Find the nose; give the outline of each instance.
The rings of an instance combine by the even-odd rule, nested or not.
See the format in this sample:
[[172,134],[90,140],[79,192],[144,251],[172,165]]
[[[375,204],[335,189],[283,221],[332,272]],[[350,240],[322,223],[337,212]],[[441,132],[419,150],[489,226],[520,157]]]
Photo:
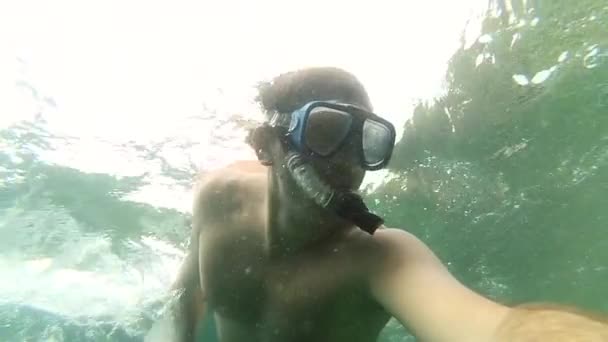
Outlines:
[[350,137],[340,148],[334,156],[336,160],[332,160],[337,164],[345,164],[351,166],[358,166],[360,162],[360,156],[358,152],[357,145],[354,138]]

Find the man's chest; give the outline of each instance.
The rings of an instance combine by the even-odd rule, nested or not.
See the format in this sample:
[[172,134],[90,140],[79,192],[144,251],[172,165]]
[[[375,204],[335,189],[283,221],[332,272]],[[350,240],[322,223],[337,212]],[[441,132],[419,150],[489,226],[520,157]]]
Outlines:
[[228,312],[215,312],[215,318],[219,335],[222,342],[242,341],[261,342],[302,342],[306,341],[333,342],[368,342],[375,341],[380,331],[388,321],[389,315],[376,304],[364,293],[353,287],[349,288],[345,287],[342,292],[332,296],[326,296],[323,300],[315,299],[308,303],[297,308],[271,303],[261,306],[256,319],[252,321],[246,321]]
[[[242,232],[234,234],[219,236],[203,236],[201,265],[202,285],[211,309],[223,315],[244,322],[256,322],[262,318],[280,321],[282,317],[301,317],[305,320],[310,318],[304,317],[315,313],[326,312],[333,307],[340,306],[357,305],[357,300],[367,296],[365,285],[365,273],[359,256],[353,255],[343,242],[329,243],[296,255],[273,260],[268,257],[262,235],[251,232]],[[271,314],[279,316],[270,318]]]

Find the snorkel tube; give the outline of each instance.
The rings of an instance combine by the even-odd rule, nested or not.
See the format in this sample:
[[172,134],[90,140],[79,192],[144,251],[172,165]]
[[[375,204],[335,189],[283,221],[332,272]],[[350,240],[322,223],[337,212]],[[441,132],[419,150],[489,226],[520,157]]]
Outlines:
[[315,203],[323,208],[333,211],[339,216],[353,223],[366,232],[372,235],[385,221],[378,216],[370,212],[360,195],[349,191],[338,191],[333,189],[320,178],[311,165],[307,163],[299,153],[291,151],[286,158],[286,165],[294,180],[298,185]]

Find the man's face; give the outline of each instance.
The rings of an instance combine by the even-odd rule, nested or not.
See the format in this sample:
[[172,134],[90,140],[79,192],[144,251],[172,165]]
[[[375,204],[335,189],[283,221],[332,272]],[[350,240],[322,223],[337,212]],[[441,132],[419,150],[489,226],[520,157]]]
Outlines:
[[[361,133],[351,132],[352,127],[344,127],[344,120],[339,120],[336,116],[324,115],[308,121],[305,134],[308,147],[317,149],[326,146],[331,146],[336,140],[336,136],[346,136],[345,140],[341,142],[337,150],[333,151],[329,157],[309,156],[309,163],[326,183],[335,189],[355,191],[359,188],[365,175],[365,170],[361,165]],[[288,147],[279,135],[271,134],[273,143],[267,145],[273,164],[278,165],[284,162]],[[356,105],[367,110],[366,106],[354,103]],[[310,144],[316,144],[316,148]]]
[[[366,172],[360,165],[360,157],[359,153],[360,145],[355,135],[351,134],[338,150],[330,157],[311,157],[311,164],[320,176],[331,186],[336,189],[353,190],[357,190],[361,184]],[[309,133],[317,139],[323,139],[328,135],[335,134],[331,129],[331,123],[327,122],[324,129],[319,129]]]

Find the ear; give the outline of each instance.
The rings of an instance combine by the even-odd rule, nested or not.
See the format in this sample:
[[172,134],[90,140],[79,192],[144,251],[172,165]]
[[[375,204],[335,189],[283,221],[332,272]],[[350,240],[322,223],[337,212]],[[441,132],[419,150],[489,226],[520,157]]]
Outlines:
[[261,164],[266,166],[270,166],[273,164],[270,151],[270,140],[273,134],[272,129],[268,124],[265,123],[257,127],[250,130],[248,135],[246,141],[254,150]]

